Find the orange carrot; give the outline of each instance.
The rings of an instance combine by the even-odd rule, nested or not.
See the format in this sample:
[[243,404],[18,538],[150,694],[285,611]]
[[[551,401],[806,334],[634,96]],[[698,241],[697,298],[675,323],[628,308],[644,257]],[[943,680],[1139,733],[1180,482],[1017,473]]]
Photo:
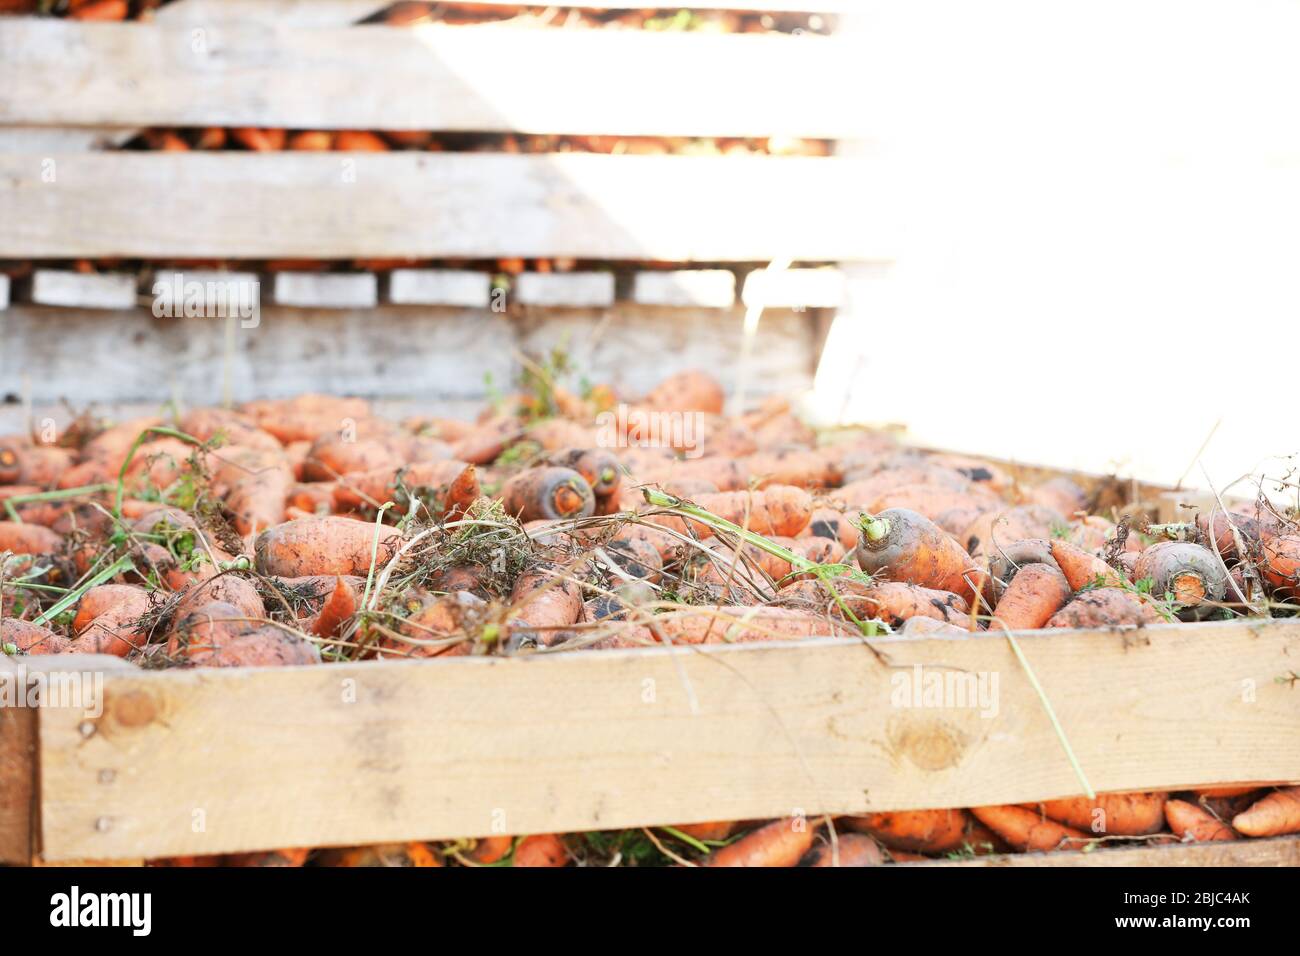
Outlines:
[[1042,817],[1039,813],[1016,806],[1004,805],[970,808],[974,816],[1013,848],[1023,852],[1080,849],[1089,841],[1089,834]]
[[586,517],[594,514],[595,502],[591,487],[578,472],[568,468],[551,466],[529,469],[510,479],[502,489],[501,497],[507,513],[523,521]]
[[565,639],[565,629],[578,622],[583,610],[582,588],[573,578],[574,574],[552,566],[543,565],[518,577],[511,593],[511,610],[510,621],[512,630],[531,635],[543,646],[551,646]]
[[1047,508],[1061,516],[1069,517],[1080,511],[1085,510],[1087,506],[1087,494],[1071,479],[1062,476],[1050,479],[1034,488],[1029,493],[1030,503]]
[[339,151],[355,151],[374,152],[389,151],[389,144],[375,133],[368,131],[344,130],[336,133],[334,137],[334,150]]
[[441,867],[442,863],[427,843],[411,842],[330,849],[321,852],[316,863],[321,866],[355,868],[388,867],[419,868]]
[[206,127],[199,131],[194,145],[196,149],[205,150],[223,149],[226,144],[227,140],[226,130],[221,127]]
[[385,8],[377,14],[371,16],[366,20],[373,20],[377,19],[389,26],[404,26],[431,21],[431,4],[414,0],[400,0]]
[[232,605],[221,603],[204,604],[176,624],[169,639],[167,651],[169,657],[199,666],[228,667],[281,666],[320,663],[320,654],[315,646],[275,626],[250,624],[245,613]]
[[236,128],[229,131],[232,139],[249,150],[256,151],[278,151],[284,148],[286,136],[284,129],[260,128]]
[[1185,842],[1203,842],[1236,840],[1240,838],[1238,833],[1231,827],[1196,805],[1180,800],[1169,800],[1165,806],[1165,815],[1170,829]]
[[173,620],[178,621],[209,604],[224,604],[237,608],[243,617],[253,619],[263,618],[266,612],[262,598],[256,586],[251,580],[233,573],[226,573],[200,582],[188,589],[180,599],[173,611]]
[[740,461],[740,467],[755,480],[755,486],[760,488],[775,484],[811,488],[823,488],[838,484],[842,479],[835,458],[816,450],[796,448],[751,454]]
[[586,480],[597,499],[605,499],[615,496],[619,490],[622,474],[618,459],[615,455],[605,449],[567,449],[552,456],[553,463],[574,470]]
[[514,838],[510,836],[492,836],[480,838],[476,841],[474,847],[468,854],[471,859],[481,864],[491,864],[499,861],[509,854],[514,844]]
[[276,526],[260,534],[255,542],[256,570],[267,575],[293,577],[319,574],[366,575],[372,566],[371,553],[374,541],[378,535],[377,565],[381,566],[390,556],[402,534],[395,528],[336,516],[301,519]]
[[854,833],[838,835],[834,847],[828,840],[820,841],[796,864],[801,867],[861,867],[882,865],[885,859],[878,844],[868,836]]
[[65,652],[69,647],[70,641],[47,628],[26,621],[12,618],[2,618],[0,622],[0,644],[14,644],[20,653],[35,655],[57,654]]
[[554,834],[543,834],[524,837],[515,849],[512,863],[513,867],[564,867],[568,865],[568,859],[566,849],[560,837]]
[[482,614],[485,602],[468,590],[457,590],[444,595],[425,594],[421,597],[413,597],[411,612],[396,629],[405,639],[380,632],[376,652],[378,658],[428,658],[440,656],[457,656],[468,653],[471,649],[469,628]]
[[850,830],[869,834],[891,849],[909,850],[931,854],[943,853],[961,847],[970,819],[962,809],[940,809],[873,813],[864,815],[842,817],[839,822]]
[[1281,598],[1300,597],[1300,534],[1286,534],[1284,535],[1268,535],[1264,541],[1262,559],[1259,564],[1259,570],[1265,580]]
[[[796,537],[810,522],[812,511],[812,499],[804,489],[785,486],[771,486],[762,491],[739,491],[700,496],[695,503],[716,515],[759,534],[767,536]],[[712,527],[696,521],[684,522],[675,515],[657,515],[648,520],[662,526],[684,530],[687,525],[701,538],[713,535]]]
[[786,818],[773,821],[755,830],[733,843],[711,854],[703,865],[711,867],[795,867],[812,846],[815,835],[815,826],[805,818]]
[[1271,792],[1233,819],[1233,825],[1239,832],[1252,837],[1274,836],[1300,832],[1300,787],[1288,787]]
[[346,584],[340,575],[336,580],[336,584],[329,597],[310,626],[310,632],[320,637],[332,637],[337,635],[343,624],[355,614],[358,606],[358,596],[353,588]]
[[1159,623],[1164,620],[1153,607],[1136,594],[1116,587],[1105,587],[1080,593],[1047,621],[1046,628],[1088,628]]
[[1055,529],[1065,527],[1067,522],[1064,516],[1053,509],[1039,505],[1024,505],[997,511],[991,511],[984,514],[957,537],[973,557],[990,556],[1009,543],[1023,539],[1051,539]]
[[1186,621],[1205,616],[1215,610],[1215,603],[1223,601],[1227,588],[1227,574],[1220,559],[1204,547],[1190,542],[1166,541],[1152,544],[1138,555],[1134,573],[1137,580],[1151,579],[1151,593],[1160,596],[1170,595],[1182,607],[1178,616]]
[[922,515],[905,509],[891,509],[874,516],[864,516],[856,554],[859,566],[870,575],[885,571],[889,578],[956,594],[968,602],[974,602],[983,587],[985,575],[955,540]]
[[54,484],[71,465],[73,459],[67,450],[57,447],[31,443],[19,438],[0,438],[0,484],[10,484],[38,486],[36,490]]
[[994,610],[994,622],[989,628],[1002,627],[1010,631],[1041,629],[1070,597],[1070,588],[1064,575],[1058,570],[1045,564],[1034,563],[1022,566],[1003,593]]
[[69,18],[86,21],[120,21],[126,19],[129,11],[127,0],[83,0],[83,2],[73,4],[68,13]]
[[1080,797],[1046,801],[1039,805],[1041,812],[1050,819],[1086,832],[1135,836],[1148,835],[1162,830],[1165,820],[1164,810],[1168,794],[1156,792],[1135,792],[1114,794],[1099,794],[1095,800]]
[[740,825],[735,821],[717,821],[703,823],[674,825],[673,829],[702,842],[720,842],[726,840]]
[[396,468],[381,468],[371,471],[345,474],[339,481],[334,491],[334,503],[339,510],[357,510],[367,506],[375,507],[391,500],[407,511],[416,498],[436,516],[447,516],[468,506],[480,493],[478,478],[472,466],[461,460],[448,459],[422,462]]
[[63,542],[58,534],[43,526],[24,522],[0,521],[0,552],[10,551],[16,554],[46,554],[59,550]]
[[294,481],[293,473],[280,453],[261,452],[257,461],[248,465],[250,470],[231,485],[225,496],[225,505],[232,514],[234,527],[242,535],[248,535],[284,522],[286,502]]
[[331,151],[334,147],[334,133],[317,130],[313,131],[299,131],[288,138],[288,149],[298,151]]
[[[845,595],[845,602],[858,616],[880,620],[895,628],[901,627],[905,621],[918,617],[929,618],[969,630],[969,606],[964,599],[955,594],[898,581],[889,581],[875,584],[864,590]],[[842,593],[850,590],[845,584],[836,583]]]
[[1073,590],[1077,591],[1089,585],[1094,585],[1099,581],[1107,585],[1119,584],[1123,579],[1122,575],[1099,558],[1075,545],[1061,539],[1052,539],[1051,544],[1051,553]]
[[695,411],[717,414],[722,412],[725,396],[721,385],[714,377],[703,371],[693,370],[674,374],[665,379],[642,399],[641,405],[659,411],[677,411],[684,412]]
[[106,584],[92,588],[83,595],[73,622],[74,638],[70,650],[80,653],[101,653],[122,657],[145,644],[148,628],[141,620],[152,607],[150,596],[144,589],[131,585]]

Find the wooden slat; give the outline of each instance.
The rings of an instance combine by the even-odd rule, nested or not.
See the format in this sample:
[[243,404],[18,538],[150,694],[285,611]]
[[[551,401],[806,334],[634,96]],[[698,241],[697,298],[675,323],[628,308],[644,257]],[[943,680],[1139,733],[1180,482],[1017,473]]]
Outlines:
[[[1064,797],[1080,789],[1036,696],[1003,638],[990,636],[955,640],[878,640],[889,667],[856,641],[605,652],[511,659],[467,658],[416,665],[396,662],[272,670],[148,673],[108,679],[106,713],[88,738],[71,715],[50,709],[39,714],[43,844],[47,859],[207,853],[281,846],[364,843],[516,832],[568,831],[810,813],[975,805]],[[1277,623],[1150,627],[1136,632],[1067,631],[1025,635],[1021,640],[1093,786],[1100,791],[1170,789],[1256,779],[1300,780],[1300,695],[1279,681],[1300,654],[1300,624]],[[897,694],[916,666],[997,678],[996,707],[904,707]],[[113,787],[96,783],[104,769],[113,770]]]
[[[603,311],[547,307],[522,320],[489,308],[381,305],[367,310],[311,310],[262,305],[255,329],[240,320],[235,335],[232,375],[235,398],[284,397],[324,388],[379,399],[416,399],[395,415],[418,414],[474,418],[488,397],[488,382],[514,382],[519,372],[517,354],[540,355],[561,346],[594,381],[616,381],[631,394],[645,394],[667,375],[695,368],[713,368],[728,391],[736,385],[735,352],[744,316],[736,310],[712,312],[706,324],[691,310],[645,307],[619,301],[606,324]],[[87,405],[118,419],[154,414],[160,393],[175,393],[188,405],[220,402],[226,322],[204,317],[156,318],[147,307],[116,313],[107,322],[102,312],[16,305],[0,314],[0,382],[14,388],[28,377],[37,421],[46,416],[67,421],[65,402]],[[811,387],[816,358],[806,316],[774,310],[764,316],[754,357],[753,379],[756,394],[793,394]],[[22,404],[0,404],[0,435],[25,428]],[[96,375],[85,374],[85,354],[97,354]]]
[[691,261],[762,260],[781,253],[826,260],[890,257],[892,238],[882,213],[885,197],[868,164],[825,158],[460,154],[190,154],[129,152],[59,156],[57,182],[43,183],[39,156],[0,156],[0,258],[132,256],[145,258],[210,257],[550,257]]
[[1092,851],[995,855],[955,861],[951,860],[902,864],[906,866],[1005,867],[1086,867],[1094,866],[1123,867],[1173,866],[1184,867],[1227,866],[1300,866],[1300,837],[1282,837],[1278,838],[1163,846],[1111,847]]
[[[118,658],[96,655],[50,655],[10,657],[0,652],[0,679],[13,684],[6,687],[6,694],[23,693],[22,706],[8,706],[11,701],[5,697],[6,706],[0,706],[0,864],[27,864],[36,862],[39,855],[39,801],[36,797],[37,780],[38,722],[36,709],[26,706],[28,689],[36,680],[45,679],[50,694],[37,698],[42,706],[59,702],[60,687],[69,687],[68,680],[79,681],[65,702],[86,705],[89,709],[63,710],[64,716],[82,721],[102,703],[103,675],[114,673],[133,672],[135,668]],[[119,854],[128,858],[138,854]]]
[[433,26],[402,30],[379,26],[311,29],[277,28],[225,21],[203,29],[197,40],[191,27],[13,18],[0,21],[0,123],[39,125],[204,126],[284,126],[298,128],[422,129],[619,135],[836,137],[862,133],[866,109],[844,107],[842,95],[853,88],[862,59],[859,49],[833,37],[683,33]]
[[[32,859],[32,834],[33,788],[35,776],[36,726],[35,711],[24,707],[0,706],[0,864],[27,865]],[[19,681],[20,668],[12,659],[0,652],[0,681]]]

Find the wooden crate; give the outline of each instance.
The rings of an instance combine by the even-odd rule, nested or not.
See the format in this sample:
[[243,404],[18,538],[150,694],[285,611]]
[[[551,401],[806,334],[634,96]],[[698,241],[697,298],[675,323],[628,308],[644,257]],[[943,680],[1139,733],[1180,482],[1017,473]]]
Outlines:
[[568,134],[859,139],[868,135],[868,111],[845,108],[837,94],[859,88],[862,58],[853,39],[810,35],[736,35],[435,25],[425,28],[249,22],[221,17],[215,9],[187,17],[183,0],[151,23],[96,23],[30,18],[0,18],[0,133],[8,129],[0,171],[0,257],[572,257],[688,261],[852,260],[888,257],[892,244],[884,200],[867,161],[841,158],[531,154],[181,154],[69,152],[68,141],[40,134],[69,127],[126,131],[147,126],[261,126],[303,129],[405,129]]
[[[103,712],[88,715],[83,706],[0,711],[0,855],[7,860],[102,860],[227,852],[297,845],[336,845],[473,836],[494,832],[561,832],[708,821],[1034,801],[1075,795],[1081,789],[1037,698],[1004,637],[984,635],[966,639],[872,640],[883,662],[860,640],[828,639],[776,644],[583,652],[419,662],[368,662],[303,668],[141,671],[112,658],[25,658],[32,669],[100,674]],[[1300,623],[1281,620],[1023,634],[1019,639],[1093,787],[1100,792],[1300,780],[1300,691],[1296,687]],[[996,680],[992,707],[907,707],[895,696],[917,667]],[[1297,840],[1204,846],[1126,850],[1115,862],[1298,862]],[[1090,864],[1110,859],[1111,850],[1055,856],[1044,862]]]
[[[29,401],[40,415],[62,402],[154,403],[159,383],[186,402],[218,402],[228,382],[240,397],[278,395],[329,380],[369,397],[439,399],[482,398],[488,373],[498,385],[512,377],[510,351],[544,346],[564,326],[579,350],[612,356],[660,348],[672,367],[727,367],[716,346],[739,351],[741,295],[755,266],[776,259],[822,265],[892,259],[896,228],[873,159],[842,157],[458,153],[165,153],[116,150],[143,127],[214,125],[621,136],[797,137],[845,141],[870,138],[873,110],[842,108],[845,91],[860,89],[864,64],[856,37],[515,28],[497,24],[400,28],[356,23],[386,5],[382,0],[176,0],[148,22],[100,23],[0,16],[0,259],[221,259],[242,271],[265,259],[469,259],[477,276],[357,274],[375,309],[309,275],[307,296],[273,296],[281,277],[261,275],[263,325],[231,336],[210,319],[150,314],[152,277],[112,273],[94,278],[56,270],[14,284],[14,305],[0,316],[12,347],[0,353],[0,396]],[[828,269],[775,282],[750,376],[757,391],[809,389],[830,315],[825,290],[843,277]],[[483,289],[496,259],[600,259],[619,272],[616,293],[575,318],[571,305],[482,302],[463,291]],[[69,368],[67,342],[88,336],[111,340],[121,373],[93,382]],[[836,15],[852,7],[842,1],[750,0],[720,7]],[[583,275],[556,276],[550,302],[573,303]],[[678,263],[671,280],[645,260]],[[473,358],[440,371],[455,351]]]

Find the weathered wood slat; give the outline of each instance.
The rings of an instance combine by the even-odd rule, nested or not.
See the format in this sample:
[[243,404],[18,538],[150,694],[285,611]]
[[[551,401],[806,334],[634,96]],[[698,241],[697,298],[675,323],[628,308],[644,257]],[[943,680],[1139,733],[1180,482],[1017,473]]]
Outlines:
[[[0,864],[27,865],[32,859],[32,823],[36,726],[35,711],[26,707],[0,706]],[[20,667],[12,660],[0,652],[0,681],[19,682]]]
[[[238,319],[231,358],[232,386],[236,400],[287,396],[321,388],[379,399],[408,399],[419,405],[401,413],[456,414],[472,419],[489,393],[489,385],[513,382],[520,370],[515,354],[541,355],[561,346],[594,381],[616,382],[631,395],[644,394],[668,374],[700,367],[714,369],[725,387],[733,389],[737,375],[733,359],[743,317],[737,310],[712,312],[706,324],[691,310],[645,307],[619,301],[609,311],[540,307],[521,315],[480,308],[383,305],[367,310],[285,308],[265,303],[250,320]],[[26,375],[38,415],[64,420],[63,400],[108,412],[105,404],[140,403],[134,414],[153,414],[160,395],[175,394],[186,405],[220,402],[226,323],[221,317],[155,317],[147,307],[112,314],[110,322],[101,311],[43,308],[18,303],[0,314],[0,395],[19,394]],[[807,317],[774,309],[765,316],[754,360],[755,392],[790,394],[810,387],[817,357]],[[23,427],[22,404],[0,404],[0,434]],[[86,375],[86,354],[97,354],[96,375]],[[247,288],[233,298],[237,311],[246,304]]]
[[1279,838],[1158,846],[1110,847],[1093,851],[995,855],[963,860],[935,861],[902,865],[909,866],[1008,867],[1084,867],[1094,866],[1123,867],[1171,866],[1205,867],[1210,866],[1300,866],[1300,836]]
[[[812,813],[975,805],[1063,797],[1080,790],[1041,706],[1004,639],[875,641],[890,660],[888,668],[859,642],[832,640],[776,645],[610,652],[509,659],[469,658],[425,664],[377,663],[276,670],[148,673],[108,679],[106,714],[86,737],[79,717],[53,709],[39,714],[43,844],[47,859],[202,853],[282,846],[363,843],[515,832],[566,831]],[[1153,627],[1138,631],[1026,634],[1021,640],[1093,786],[1100,791],[1167,789],[1258,779],[1300,780],[1300,695],[1277,678],[1292,669],[1300,647],[1300,624],[1282,622]],[[902,706],[917,664],[937,674],[983,676],[996,695],[970,706]],[[102,770],[112,770],[113,787],[98,785]]]
[[218,126],[279,126],[310,129],[417,129],[618,135],[835,137],[864,134],[867,110],[846,108],[837,93],[853,89],[862,60],[859,49],[834,37],[576,30],[513,30],[490,26],[395,29],[381,26],[305,29],[224,20],[202,28],[183,25],[82,23],[47,19],[0,19],[0,123],[20,125]]
[[[0,864],[28,865],[39,860],[39,807],[37,774],[38,724],[36,705],[70,707],[61,713],[84,720],[88,714],[102,713],[104,676],[110,673],[134,672],[135,668],[118,658],[94,655],[42,655],[11,658],[0,652]],[[124,857],[138,857],[138,854],[120,854]]]
[[865,163],[827,158],[462,154],[189,154],[132,152],[58,156],[55,182],[43,181],[41,156],[0,155],[0,258],[127,256],[167,258],[378,257],[551,257],[693,261],[756,261],[784,253],[821,260],[888,258],[892,247],[881,188]]

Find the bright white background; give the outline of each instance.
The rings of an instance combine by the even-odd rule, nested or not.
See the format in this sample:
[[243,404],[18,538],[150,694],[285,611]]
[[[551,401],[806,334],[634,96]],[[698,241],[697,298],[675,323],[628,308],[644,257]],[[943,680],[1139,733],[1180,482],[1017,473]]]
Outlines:
[[[862,4],[865,88],[845,106],[866,110],[879,136],[868,148],[887,179],[898,237],[897,260],[883,274],[854,283],[854,303],[837,321],[818,378],[815,407],[823,417],[907,424],[919,442],[1024,460],[1175,482],[1219,421],[1202,461],[1216,485],[1223,485],[1269,458],[1300,450],[1300,2],[1240,0],[1091,2],[914,0]],[[1198,467],[1189,483],[1205,484]]]

